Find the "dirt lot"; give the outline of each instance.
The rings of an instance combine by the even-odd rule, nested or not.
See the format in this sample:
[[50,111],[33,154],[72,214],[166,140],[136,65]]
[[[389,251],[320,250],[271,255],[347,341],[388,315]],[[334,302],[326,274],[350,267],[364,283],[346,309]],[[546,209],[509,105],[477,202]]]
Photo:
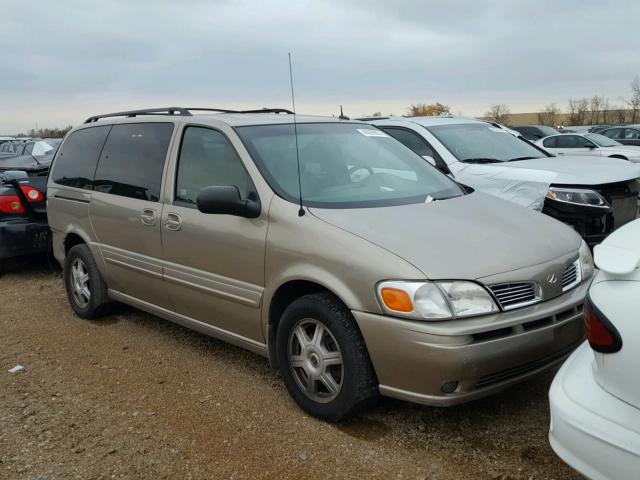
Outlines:
[[[124,307],[103,321],[89,322],[75,317],[69,308],[58,271],[53,271],[46,259],[10,263],[0,280],[0,479],[195,478],[298,478],[507,479],[571,479],[579,476],[557,459],[547,444],[548,412],[546,393],[553,375],[549,374],[498,396],[460,407],[438,410],[385,399],[362,417],[343,425],[329,425],[305,416],[291,401],[277,373],[269,368],[265,359],[143,313]],[[6,372],[18,363],[26,368],[18,374]]]

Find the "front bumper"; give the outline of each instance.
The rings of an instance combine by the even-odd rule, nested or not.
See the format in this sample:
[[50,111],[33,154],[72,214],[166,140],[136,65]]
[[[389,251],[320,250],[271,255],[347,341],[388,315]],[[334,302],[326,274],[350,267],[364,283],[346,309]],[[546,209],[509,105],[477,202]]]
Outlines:
[[587,477],[594,480],[638,478],[640,470],[640,410],[622,401],[603,390],[594,379],[592,371],[593,355],[588,343],[584,343],[568,360],[555,377],[549,393],[551,420],[549,439],[552,447],[556,454],[572,467]]
[[46,220],[39,220],[22,219],[18,220],[10,220],[0,221],[0,260],[25,255],[45,252],[48,250],[51,239],[50,230]]
[[447,406],[462,403],[489,395],[543,371],[563,361],[583,339],[582,306],[588,285],[586,281],[566,294],[543,303],[494,315],[461,320],[436,322],[414,321],[356,311],[352,312],[365,340],[383,395],[428,405]]

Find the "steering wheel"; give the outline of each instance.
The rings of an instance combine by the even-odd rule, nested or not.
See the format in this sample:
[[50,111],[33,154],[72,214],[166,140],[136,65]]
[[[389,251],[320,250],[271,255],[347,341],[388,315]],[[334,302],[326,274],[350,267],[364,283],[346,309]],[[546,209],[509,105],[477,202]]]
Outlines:
[[348,172],[353,182],[353,174],[358,171],[363,170],[367,171],[369,175],[366,176],[356,180],[354,181],[361,181],[374,175],[374,172],[372,168],[368,166],[357,166],[357,165],[349,168]]

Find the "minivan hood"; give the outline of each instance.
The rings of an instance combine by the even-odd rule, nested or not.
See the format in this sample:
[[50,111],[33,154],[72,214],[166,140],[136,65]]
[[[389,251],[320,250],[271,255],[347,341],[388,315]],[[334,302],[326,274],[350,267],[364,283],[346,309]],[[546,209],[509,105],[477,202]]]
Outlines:
[[525,170],[523,174],[523,181],[527,178],[526,170],[547,170],[558,174],[552,183],[557,184],[582,185],[596,185],[630,180],[640,178],[640,165],[632,163],[626,160],[614,158],[604,158],[585,156],[572,156],[570,157],[549,157],[512,162],[504,162],[499,166],[506,166]]
[[409,262],[431,279],[476,279],[540,264],[578,250],[581,239],[572,229],[548,216],[480,192],[475,192],[468,195],[436,202],[379,208],[339,209],[310,209],[312,214],[320,219],[371,242],[393,253]]

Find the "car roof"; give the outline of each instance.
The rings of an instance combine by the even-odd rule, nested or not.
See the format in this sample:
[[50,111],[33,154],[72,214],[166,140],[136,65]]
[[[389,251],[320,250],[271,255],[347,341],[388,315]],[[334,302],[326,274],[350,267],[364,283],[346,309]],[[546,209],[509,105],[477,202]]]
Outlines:
[[394,116],[374,118],[369,117],[365,120],[375,124],[379,123],[383,124],[397,122],[410,122],[426,126],[475,123],[480,124],[486,124],[487,122],[467,117],[450,115],[445,115],[441,116],[427,116],[405,117],[394,117]]

